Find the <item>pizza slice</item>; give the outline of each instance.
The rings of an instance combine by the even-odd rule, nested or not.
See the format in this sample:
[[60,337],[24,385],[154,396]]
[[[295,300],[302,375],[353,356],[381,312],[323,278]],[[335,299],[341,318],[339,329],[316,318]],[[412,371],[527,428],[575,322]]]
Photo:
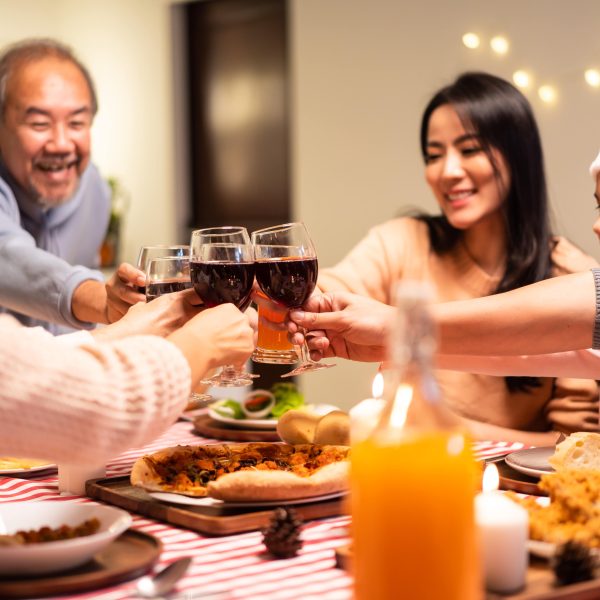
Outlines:
[[165,449],[137,460],[131,471],[131,484],[152,491],[170,492],[197,497],[208,496],[231,502],[272,500],[289,500],[333,493],[346,490],[348,486],[348,446],[304,445],[293,445],[274,443],[249,443],[245,444],[225,444],[194,446],[179,446]]

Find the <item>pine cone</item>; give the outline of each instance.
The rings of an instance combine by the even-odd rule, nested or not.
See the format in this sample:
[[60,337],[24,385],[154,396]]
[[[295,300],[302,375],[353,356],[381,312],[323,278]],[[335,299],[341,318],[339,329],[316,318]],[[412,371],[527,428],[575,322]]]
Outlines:
[[300,537],[302,521],[297,517],[296,513],[293,509],[279,507],[274,511],[268,528],[263,531],[263,541],[268,551],[274,556],[278,558],[289,558],[295,556],[303,545]]
[[558,550],[554,560],[553,569],[560,586],[589,580],[594,578],[595,560],[588,547],[573,541],[569,541]]

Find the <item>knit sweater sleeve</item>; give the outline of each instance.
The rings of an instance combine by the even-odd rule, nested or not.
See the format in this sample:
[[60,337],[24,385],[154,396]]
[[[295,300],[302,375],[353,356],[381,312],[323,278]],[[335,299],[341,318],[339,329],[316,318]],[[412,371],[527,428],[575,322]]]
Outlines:
[[600,349],[600,268],[593,268],[592,271],[594,278],[595,287],[596,293],[596,305],[594,326],[593,333],[592,347],[596,350]]
[[46,332],[37,328],[25,328],[9,316],[0,316],[0,381],[0,453],[4,455],[30,457],[74,464],[100,464],[129,448],[142,445],[152,440],[174,422],[186,404],[191,385],[190,367],[184,357],[173,344],[156,336],[136,336],[109,343],[91,343],[76,347],[60,343]]

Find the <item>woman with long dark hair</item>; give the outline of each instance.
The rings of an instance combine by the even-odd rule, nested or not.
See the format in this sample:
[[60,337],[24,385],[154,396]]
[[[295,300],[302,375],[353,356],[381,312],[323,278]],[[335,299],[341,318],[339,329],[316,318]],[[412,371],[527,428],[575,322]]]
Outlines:
[[[596,265],[594,260],[551,232],[541,144],[537,126],[529,102],[514,86],[502,79],[486,73],[465,73],[435,94],[423,113],[420,132],[421,151],[425,162],[425,177],[442,211],[437,216],[418,213],[392,220],[376,227],[334,268],[323,270],[318,279],[321,291],[348,290],[392,305],[394,284],[400,279],[429,280],[433,285],[438,301],[474,298],[514,289],[555,275],[580,271]],[[590,415],[598,413],[598,386],[591,380],[483,376],[441,370],[437,375],[447,404],[465,420],[476,438],[515,440],[538,444],[554,442],[557,431],[568,432],[599,428],[590,424]]]

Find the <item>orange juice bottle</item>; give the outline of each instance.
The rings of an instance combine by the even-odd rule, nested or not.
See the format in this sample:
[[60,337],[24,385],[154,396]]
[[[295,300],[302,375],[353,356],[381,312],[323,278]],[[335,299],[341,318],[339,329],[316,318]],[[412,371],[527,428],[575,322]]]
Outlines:
[[477,482],[477,469],[468,441],[460,429],[456,419],[442,404],[431,370],[431,362],[434,345],[433,329],[427,310],[427,293],[420,283],[404,284],[399,289],[398,326],[391,336],[390,353],[395,367],[393,381],[388,383],[386,394],[388,401],[378,425],[370,437],[351,448],[351,502],[355,599],[360,600],[478,600],[482,598],[473,506]]

